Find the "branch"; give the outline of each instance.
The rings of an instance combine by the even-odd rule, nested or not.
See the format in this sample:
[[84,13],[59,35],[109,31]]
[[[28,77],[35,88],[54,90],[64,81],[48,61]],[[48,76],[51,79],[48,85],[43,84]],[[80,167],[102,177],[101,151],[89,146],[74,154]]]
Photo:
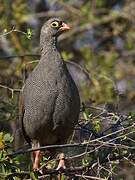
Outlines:
[[[87,170],[87,166],[81,166],[79,167],[69,168],[57,170],[55,169],[44,169],[43,171],[43,175],[39,176],[38,175],[38,179],[41,179],[46,177],[46,175],[53,175],[51,174],[55,175],[53,174],[57,175],[61,173],[64,173],[66,175],[71,175],[71,173],[73,173],[72,175],[78,177],[85,177],[82,175],[78,175],[74,173],[76,172],[80,172],[85,170],[86,168]],[[15,172],[17,173],[12,173],[7,175],[6,178],[7,179],[9,179],[15,177],[26,178],[30,178],[30,173],[28,172],[20,172],[22,173],[18,172],[19,173]],[[91,176],[87,176],[88,177],[90,178],[91,177],[91,179],[95,179],[98,180],[100,179],[99,178]],[[104,180],[105,179],[101,179],[99,180]]]
[[[14,55],[4,56],[0,56],[0,59],[10,59],[20,57],[36,57],[40,58],[42,56],[39,54],[23,54],[21,55]],[[120,54],[118,58],[119,61],[121,58],[124,58],[126,61],[128,57],[133,56],[134,58],[135,54],[135,50],[131,50],[129,51],[125,51]],[[103,110],[103,108],[98,107],[94,107],[90,106],[89,108],[93,108],[99,110]],[[10,32],[6,33],[5,34],[5,35],[12,32],[12,29]],[[71,63],[74,64],[74,62]],[[68,60],[67,62],[69,62]]]
[[18,32],[24,34],[22,35],[26,35],[28,34],[24,32],[16,29],[15,28],[14,26],[10,31],[6,32],[7,33],[0,34],[0,37],[2,37],[12,33],[13,32]]
[[4,85],[1,85],[0,83],[0,88],[3,88],[8,90],[11,91],[11,95],[12,93],[11,97],[13,98],[14,96],[14,92],[20,92],[22,90],[20,89],[15,89],[8,87]]
[[91,176],[81,175],[75,174],[76,177],[85,178],[83,179],[88,179],[93,180],[91,179],[98,180],[106,180],[106,177],[105,179],[103,178]]
[[[51,148],[55,148],[55,149],[59,148],[74,147],[80,146],[81,147],[82,146],[83,147],[87,145],[87,143],[77,143],[73,144],[67,144],[57,145],[53,145],[43,146],[39,148],[32,148],[25,150],[22,149],[14,152],[10,154],[6,155],[9,156],[15,156],[15,155],[27,153],[39,150],[43,151],[44,150]],[[92,146],[94,146],[93,144]]]
[[38,54],[24,54],[22,55],[18,55],[4,56],[0,56],[0,59],[9,59],[21,57],[36,57],[40,58],[40,55]]

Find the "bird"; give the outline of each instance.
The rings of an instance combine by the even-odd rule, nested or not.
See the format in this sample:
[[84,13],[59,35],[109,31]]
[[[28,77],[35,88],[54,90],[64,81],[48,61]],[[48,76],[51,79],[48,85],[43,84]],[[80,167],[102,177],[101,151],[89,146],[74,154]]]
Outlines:
[[[78,89],[72,77],[67,68],[66,64],[63,59],[59,50],[58,43],[58,38],[64,31],[70,30],[70,26],[63,21],[59,18],[51,18],[43,24],[40,34],[40,39],[41,57],[38,64],[34,69],[29,75],[23,87],[20,95],[19,106],[19,128],[20,128],[25,140],[34,148],[38,148],[45,145],[62,144],[66,143],[68,139],[72,134],[75,126],[78,122],[80,109],[80,98],[79,94]],[[41,154],[40,150],[33,152],[34,161],[33,164],[33,169],[37,171],[40,167],[40,162]],[[59,159],[58,169],[61,168],[65,168],[64,155],[62,154]]]

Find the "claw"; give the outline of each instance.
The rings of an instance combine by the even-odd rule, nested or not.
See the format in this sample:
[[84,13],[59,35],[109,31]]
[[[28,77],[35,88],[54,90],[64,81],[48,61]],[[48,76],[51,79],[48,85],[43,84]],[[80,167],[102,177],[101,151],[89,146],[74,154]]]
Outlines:
[[66,169],[65,162],[65,157],[64,153],[59,154],[59,158],[58,156],[59,160],[59,163],[56,169],[57,170],[62,169]]

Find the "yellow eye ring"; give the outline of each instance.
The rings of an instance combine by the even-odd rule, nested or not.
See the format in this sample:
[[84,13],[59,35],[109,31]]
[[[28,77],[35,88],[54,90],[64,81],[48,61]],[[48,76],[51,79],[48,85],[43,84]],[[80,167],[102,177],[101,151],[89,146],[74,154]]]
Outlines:
[[59,26],[59,23],[57,21],[53,21],[55,22],[52,22],[51,27],[56,28],[60,27]]

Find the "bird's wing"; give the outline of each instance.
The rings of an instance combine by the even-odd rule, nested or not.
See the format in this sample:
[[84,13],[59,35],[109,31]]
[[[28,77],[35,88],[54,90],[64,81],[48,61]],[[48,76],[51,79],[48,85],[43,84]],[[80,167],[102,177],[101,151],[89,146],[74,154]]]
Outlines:
[[29,145],[31,142],[31,141],[29,137],[27,135],[24,128],[23,122],[24,112],[25,112],[24,107],[24,100],[22,94],[22,92],[20,92],[19,101],[19,117],[16,123],[16,129],[14,135],[14,149],[16,150],[24,146],[25,140]]
[[20,126],[24,137],[24,138],[28,144],[31,144],[31,141],[28,135],[26,134],[23,122],[24,112],[25,114],[24,103],[24,99],[21,91],[19,99],[19,128]]

